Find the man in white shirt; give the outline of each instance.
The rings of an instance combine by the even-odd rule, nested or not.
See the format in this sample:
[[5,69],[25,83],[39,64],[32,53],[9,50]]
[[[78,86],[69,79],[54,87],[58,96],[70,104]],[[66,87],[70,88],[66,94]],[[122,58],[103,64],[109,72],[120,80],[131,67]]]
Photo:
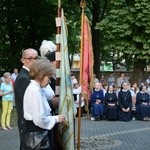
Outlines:
[[82,116],[84,104],[84,98],[79,96],[81,95],[80,94],[82,93],[82,90],[81,85],[80,87],[78,83],[75,83],[74,86],[73,90],[74,98],[75,106],[77,110],[76,118],[77,116],[78,118],[79,110],[79,105],[80,99],[81,97],[81,118]]
[[15,83],[15,81],[18,75],[18,70],[19,69],[15,68],[12,74],[12,78]]
[[15,101],[16,107],[18,118],[18,126],[20,138],[20,148],[22,144],[21,140],[22,130],[24,127],[25,129],[24,123],[25,121],[23,115],[23,99],[25,91],[30,82],[29,73],[31,66],[36,58],[38,57],[38,55],[37,51],[31,48],[27,49],[22,52],[22,56],[21,61],[23,64],[23,66],[18,75],[15,81],[14,87]]

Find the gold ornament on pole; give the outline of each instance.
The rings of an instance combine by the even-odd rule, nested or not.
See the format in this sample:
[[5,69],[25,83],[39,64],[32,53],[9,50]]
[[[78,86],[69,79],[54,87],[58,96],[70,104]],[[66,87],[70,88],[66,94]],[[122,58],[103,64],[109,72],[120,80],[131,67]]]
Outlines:
[[81,0],[80,5],[80,6],[83,10],[86,6],[86,0]]

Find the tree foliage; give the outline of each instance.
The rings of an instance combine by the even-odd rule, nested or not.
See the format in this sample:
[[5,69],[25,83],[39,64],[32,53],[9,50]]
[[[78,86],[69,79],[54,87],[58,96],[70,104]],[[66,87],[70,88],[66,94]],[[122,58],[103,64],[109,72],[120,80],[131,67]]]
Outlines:
[[[133,65],[137,73],[137,68],[141,68],[142,72],[146,64],[150,62],[150,16],[150,1],[148,0],[105,0],[86,0],[87,6],[85,12],[91,22],[91,26],[93,39],[94,61],[94,71],[98,76],[99,72],[100,64],[101,60],[111,61],[115,64],[120,63],[124,58],[125,64],[128,69]],[[26,0],[22,1],[18,0],[0,0],[0,23],[1,27],[0,32],[0,68],[9,71],[16,67],[21,66],[20,61],[21,50],[31,47],[38,50],[43,39],[55,41],[56,28],[55,23],[55,17],[57,17],[57,10],[58,0]],[[72,55],[79,52],[80,48],[81,15],[80,0],[62,0],[62,6],[64,10],[67,22],[68,30],[68,39],[69,53]]]
[[[3,0],[0,1],[1,9],[0,23],[2,28],[1,27],[0,37],[1,41],[0,46],[1,53],[0,54],[1,64],[1,68],[7,70],[11,70],[15,67],[21,66],[20,61],[21,50],[31,47],[38,50],[43,39],[49,40],[53,40],[55,42],[56,27],[55,26],[55,18],[57,15],[57,9],[58,1],[54,0],[26,0],[22,1],[16,0]],[[73,57],[73,54],[78,53],[80,49],[80,42],[81,20],[81,15],[80,0],[62,0],[62,6],[64,10],[67,22],[68,30],[68,40],[69,52]],[[96,23],[100,20],[101,16],[101,11],[103,15],[104,14],[102,11],[103,5],[106,0],[102,0],[99,5],[99,0],[87,0],[87,6],[85,12],[92,24],[92,30],[94,41],[95,61],[95,65],[97,69],[97,72],[99,72],[100,61],[99,57],[100,53],[99,31],[95,30]],[[98,41],[95,43],[96,39]]]
[[37,0],[32,1],[28,0],[21,1],[17,0],[4,0],[0,1],[1,10],[0,15],[0,23],[1,27],[0,36],[0,53],[1,65],[1,69],[4,69],[8,71],[12,70],[15,67],[19,67],[20,65],[20,58],[21,52],[22,50],[30,47],[34,48],[38,50],[42,40],[47,39],[51,39],[56,31],[55,26],[55,20],[54,20],[57,8],[51,3],[46,3],[46,1],[44,0],[43,1]]
[[[38,50],[41,44],[44,39],[49,40],[53,40],[55,43],[55,36],[56,32],[55,19],[57,16],[58,1],[54,0],[26,0],[22,1],[18,0],[2,0],[0,3],[0,23],[1,27],[0,36],[0,53],[1,69],[5,70],[10,71],[15,67],[21,67],[20,59],[22,50],[30,47],[34,48]],[[69,1],[67,0],[62,1],[62,6],[64,10],[67,22],[68,30],[68,35],[69,51],[72,55],[79,52],[80,38],[80,31],[81,13],[80,8],[76,0]]]
[[138,63],[138,62],[142,61],[143,64],[144,62],[144,66],[150,62],[150,38],[149,40],[150,34],[150,1],[148,0],[114,0],[116,1],[110,0],[109,4],[109,8],[104,18],[101,22],[97,23],[97,27],[96,28],[102,31],[103,35],[103,48],[105,52],[115,52],[115,54],[121,54],[119,57],[122,59],[126,59],[126,63],[130,62],[130,64]]

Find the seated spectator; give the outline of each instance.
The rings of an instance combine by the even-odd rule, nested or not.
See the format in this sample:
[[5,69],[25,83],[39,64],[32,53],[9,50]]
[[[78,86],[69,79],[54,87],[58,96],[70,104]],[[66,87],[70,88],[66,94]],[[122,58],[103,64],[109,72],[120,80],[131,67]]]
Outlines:
[[115,76],[114,78],[113,74],[111,74],[108,79],[108,81],[107,79],[108,85],[115,85],[116,81]]
[[150,75],[146,81],[147,88],[147,92],[150,96]]
[[94,87],[95,87],[91,96],[92,110],[92,115],[95,119],[96,120],[100,120],[103,115],[103,110],[104,112],[103,108],[103,104],[104,96],[103,90],[101,90],[101,86],[99,82],[96,82]]
[[75,83],[74,86],[73,90],[74,98],[75,106],[77,110],[76,118],[77,116],[78,118],[79,112],[79,107],[80,97],[81,99],[81,117],[82,117],[84,106],[84,99],[85,98],[81,97],[82,90],[81,85],[80,87],[78,83]]
[[124,73],[120,73],[120,76],[121,77],[117,78],[117,86],[120,87],[122,86],[120,85],[124,82],[129,83],[128,78],[124,76],[126,75]]
[[108,89],[106,94],[105,95],[105,114],[107,119],[111,121],[116,120],[117,120],[117,105],[116,107],[117,103],[117,96],[115,92],[114,91],[113,85],[109,85],[111,86],[108,86]]
[[136,82],[133,82],[131,85],[131,89],[130,89],[132,100],[132,108],[133,120],[136,120],[134,119],[138,117],[136,113],[136,105],[135,107],[136,102],[136,98],[137,94],[139,91],[139,89]]
[[104,86],[105,85],[100,82],[100,89],[103,90],[103,94],[105,95],[107,91],[105,90],[108,89]]
[[150,83],[150,75],[147,80],[146,78],[146,85],[149,85]]
[[150,97],[150,85],[149,83],[147,90],[147,92],[149,95]]
[[7,73],[4,73],[4,79],[5,79],[3,83],[1,85],[0,92],[0,96],[2,96],[2,112],[1,121],[2,129],[5,130],[12,129],[10,125],[10,120],[12,107],[13,95],[13,87],[11,81],[11,74],[9,72],[5,72]]
[[146,121],[150,120],[150,108],[149,101],[150,99],[148,93],[146,92],[147,88],[145,85],[142,85],[140,88],[140,92],[138,92],[136,99],[136,106],[137,110],[136,108],[137,114],[141,117],[139,118],[143,120]]
[[71,79],[72,87],[75,83],[79,83],[78,82],[74,74],[72,72],[71,77]]
[[96,74],[93,74],[93,77],[94,83],[99,82],[99,80],[96,76]]
[[133,82],[131,85],[131,89],[130,90],[132,98],[132,109],[135,109],[136,97],[136,96],[139,91],[139,89],[136,82]]
[[118,94],[118,103],[119,107],[118,114],[118,119],[121,121],[131,121],[132,119],[132,108],[131,110],[132,104],[132,100],[131,93],[128,89],[127,91],[128,87],[128,83],[124,82],[123,82],[121,86],[121,89]]
[[101,82],[103,86],[104,85],[105,87],[106,83],[106,80],[104,75],[101,75],[100,82],[100,84]]

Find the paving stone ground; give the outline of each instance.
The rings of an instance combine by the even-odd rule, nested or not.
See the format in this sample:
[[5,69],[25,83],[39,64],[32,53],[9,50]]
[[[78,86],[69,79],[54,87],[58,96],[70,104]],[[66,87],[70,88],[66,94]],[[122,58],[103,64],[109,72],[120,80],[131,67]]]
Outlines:
[[[150,150],[150,122],[138,121],[125,122],[117,121],[114,122],[110,121],[92,121],[87,118],[83,118],[82,120],[81,127],[81,142],[82,140],[84,144],[83,147],[85,148],[82,148],[82,141],[81,144],[81,148],[86,150],[99,150],[103,149],[108,150]],[[88,143],[93,139],[94,139],[93,142],[94,141],[92,145],[92,142],[89,145]],[[96,145],[98,146],[96,148],[95,144]],[[98,143],[100,144],[97,145],[97,142]],[[84,146],[87,145],[88,147]],[[76,125],[77,127],[77,122]]]
[[[101,120],[103,121],[92,121],[88,118],[87,117],[83,117],[81,121],[81,150],[133,150],[150,150],[150,122],[138,121],[124,122],[116,121],[114,122]],[[0,130],[0,150],[19,150],[19,142],[18,131],[17,127],[13,127],[13,129],[11,130],[6,131]],[[76,134],[77,132],[77,127],[78,121],[76,118],[75,124],[76,130]],[[76,136],[77,138],[77,133]]]

